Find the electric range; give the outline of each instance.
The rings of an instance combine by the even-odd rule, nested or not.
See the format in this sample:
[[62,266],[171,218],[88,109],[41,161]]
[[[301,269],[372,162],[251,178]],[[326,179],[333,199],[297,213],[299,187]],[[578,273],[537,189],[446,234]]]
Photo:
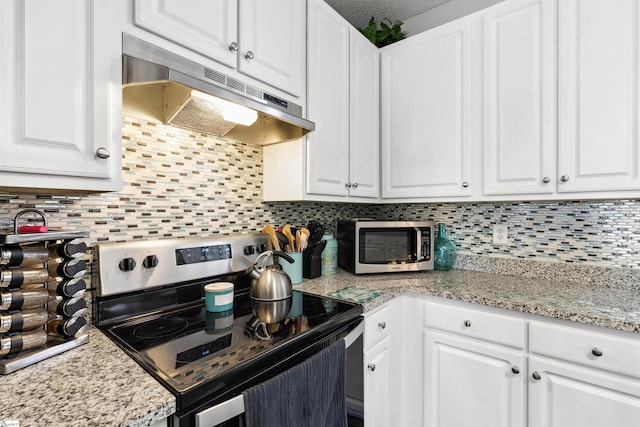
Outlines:
[[[171,422],[181,426],[195,425],[198,414],[241,394],[243,390],[266,380],[292,367],[346,335],[360,324],[362,307],[358,304],[297,291],[289,299],[267,303],[252,300],[249,295],[251,279],[247,272],[259,254],[268,249],[268,236],[261,234],[243,235],[101,244],[96,247],[96,268],[94,272],[95,295],[93,307],[93,322],[129,355],[176,396],[177,411]],[[203,288],[205,284],[220,281],[235,283],[233,309],[221,312],[206,312]],[[276,323],[265,323],[259,316],[265,310],[287,310],[284,319]]]

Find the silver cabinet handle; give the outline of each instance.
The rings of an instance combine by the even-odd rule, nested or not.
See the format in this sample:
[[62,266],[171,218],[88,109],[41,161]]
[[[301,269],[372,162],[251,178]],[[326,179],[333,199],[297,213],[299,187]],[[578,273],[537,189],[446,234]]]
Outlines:
[[352,186],[353,185],[349,182],[348,181],[345,185],[346,188],[351,188]]
[[237,42],[232,42],[229,46],[229,50],[232,51],[238,51],[238,46]]
[[516,375],[520,373],[520,371],[519,367],[514,365],[515,366],[512,366],[511,370],[513,374],[517,374]]
[[463,323],[465,327],[470,327],[471,325],[471,321],[469,320],[465,320]]
[[367,366],[368,369],[372,372],[374,372],[376,368],[376,365],[373,363],[369,363]]
[[542,182],[546,184],[550,182],[552,180],[549,177],[545,176],[544,178],[543,176]]
[[537,381],[541,380],[541,375],[536,371],[535,370],[532,374],[532,378]]
[[596,347],[594,347],[591,352],[594,356],[599,357],[603,356],[603,352],[599,349]]
[[111,154],[109,150],[107,148],[103,147],[99,147],[96,151],[96,156],[101,159],[106,159],[110,158]]
[[358,188],[358,183],[353,183],[352,187],[355,189]]
[[245,55],[245,59],[250,60],[254,59],[254,57],[255,57],[253,52],[251,51],[247,51]]
[[379,328],[383,330],[386,329],[386,322],[383,321],[378,323]]
[[568,182],[570,178],[569,177],[568,175],[562,175],[561,177],[561,181],[564,182]]
[[465,188],[469,187],[469,182],[463,182],[462,185],[463,188]]

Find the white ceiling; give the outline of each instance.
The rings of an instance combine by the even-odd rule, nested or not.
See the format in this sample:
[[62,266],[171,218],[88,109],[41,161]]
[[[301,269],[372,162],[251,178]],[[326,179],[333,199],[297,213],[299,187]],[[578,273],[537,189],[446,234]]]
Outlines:
[[375,16],[376,22],[379,22],[386,17],[392,21],[399,20],[403,21],[426,11],[444,3],[450,0],[324,0],[348,21],[357,28],[362,28],[367,26],[371,16]]

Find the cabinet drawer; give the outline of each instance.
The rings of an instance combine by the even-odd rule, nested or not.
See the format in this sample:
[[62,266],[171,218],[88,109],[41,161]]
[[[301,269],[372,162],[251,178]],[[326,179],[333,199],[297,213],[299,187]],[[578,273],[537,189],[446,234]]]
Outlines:
[[365,324],[363,345],[365,349],[383,337],[389,335],[394,326],[395,320],[393,317],[392,305],[388,304],[368,315],[365,316]]
[[529,348],[530,352],[553,357],[585,365],[609,370],[615,372],[640,377],[640,339],[626,338],[608,334],[604,332],[589,331],[576,328],[538,322],[529,322]]
[[525,339],[525,324],[524,320],[504,315],[449,305],[426,302],[425,309],[424,326],[487,341],[520,349],[524,349]]

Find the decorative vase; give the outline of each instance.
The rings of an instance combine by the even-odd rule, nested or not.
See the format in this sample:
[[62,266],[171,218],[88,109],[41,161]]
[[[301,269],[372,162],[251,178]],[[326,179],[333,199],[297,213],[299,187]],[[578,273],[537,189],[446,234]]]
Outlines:
[[449,270],[453,267],[456,257],[456,247],[451,241],[447,239],[446,232],[446,225],[442,223],[438,225],[438,234],[434,244],[434,250],[435,254],[434,259],[434,269],[444,271]]

